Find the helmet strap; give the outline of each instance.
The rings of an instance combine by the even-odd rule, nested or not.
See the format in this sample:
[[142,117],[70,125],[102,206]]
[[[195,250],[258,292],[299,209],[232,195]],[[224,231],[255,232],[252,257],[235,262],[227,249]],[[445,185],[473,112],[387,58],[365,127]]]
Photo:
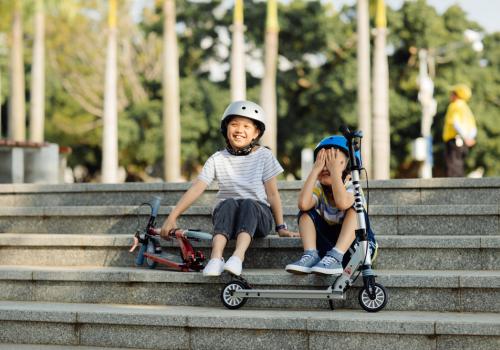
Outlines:
[[226,149],[231,155],[240,156],[245,156],[251,153],[252,149],[257,145],[257,143],[255,139],[252,140],[250,144],[242,148],[236,148],[236,149],[232,147],[231,146],[228,139],[226,137]]

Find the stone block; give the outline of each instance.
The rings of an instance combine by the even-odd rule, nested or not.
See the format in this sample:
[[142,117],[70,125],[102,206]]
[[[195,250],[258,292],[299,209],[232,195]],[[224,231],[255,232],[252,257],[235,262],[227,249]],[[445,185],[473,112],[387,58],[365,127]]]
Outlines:
[[12,320],[14,321],[0,321],[0,343],[17,343],[40,344],[71,345],[77,345],[79,340],[79,332],[72,323],[50,322],[33,322]]
[[344,314],[337,313],[332,314],[320,313],[316,316],[308,320],[308,330],[315,332],[327,332],[368,333],[366,332],[377,334],[402,334],[425,335],[434,333],[434,322],[425,313],[403,314],[392,311],[388,311],[381,313],[367,313],[364,311],[346,311]]
[[243,347],[250,349],[260,349],[264,350],[271,349],[298,349],[296,350],[308,349],[308,336],[305,332],[269,330],[264,328],[260,329],[248,329],[244,330],[236,329],[212,328],[195,328],[190,333],[190,343],[192,349],[225,349],[230,350]]
[[456,215],[452,216],[409,216],[403,215],[398,217],[398,234],[405,235],[495,235],[499,234],[498,229],[498,217],[493,215],[488,215],[460,216]]
[[12,147],[0,147],[0,183],[24,183],[24,152],[22,148]]
[[25,175],[23,180],[28,183],[36,183],[55,184],[59,182],[59,146],[56,144],[47,144],[49,145],[39,148],[25,149],[24,166]]
[[23,301],[29,301],[33,300],[32,283],[31,281],[15,281],[5,280],[0,277],[0,300]]
[[485,350],[500,349],[500,337],[496,336],[469,336],[471,335],[463,336],[455,335],[451,336],[443,335],[436,338],[436,350],[447,350],[451,349],[462,350],[468,350],[472,349],[477,350]]
[[389,334],[353,333],[342,333],[320,332],[314,332],[309,337],[309,349],[333,349],[356,350],[368,347],[371,350],[390,350],[413,349],[435,349],[436,339],[425,335],[411,335]]
[[144,349],[156,349],[160,350],[175,349],[190,349],[189,338],[189,333],[187,329],[178,327],[157,327],[153,326],[149,327],[140,326],[122,325],[108,324],[104,327],[98,324],[83,324],[80,328],[80,343],[83,345],[126,348],[133,347]]
[[437,334],[456,335],[463,336],[467,335],[476,336],[493,336],[497,337],[500,336],[500,315],[497,313],[491,313],[487,314],[483,313],[481,314],[469,314],[463,317],[456,317],[450,314],[443,314],[436,320],[435,327],[435,331]]

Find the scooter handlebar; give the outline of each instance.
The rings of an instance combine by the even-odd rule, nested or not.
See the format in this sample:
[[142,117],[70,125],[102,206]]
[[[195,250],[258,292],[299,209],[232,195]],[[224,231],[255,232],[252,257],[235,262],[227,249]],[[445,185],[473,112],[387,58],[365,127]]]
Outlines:
[[[210,233],[187,229],[188,230],[177,229],[172,229],[169,233],[169,237],[184,237],[188,239],[197,240],[210,240],[212,239],[212,235]],[[161,232],[161,229],[157,228],[150,228],[147,232],[151,235],[159,236]]]

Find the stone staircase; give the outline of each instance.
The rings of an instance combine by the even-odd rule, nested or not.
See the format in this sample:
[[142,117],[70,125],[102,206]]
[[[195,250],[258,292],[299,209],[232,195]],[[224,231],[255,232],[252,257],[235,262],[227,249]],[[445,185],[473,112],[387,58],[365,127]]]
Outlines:
[[[137,206],[158,194],[162,198],[161,223],[189,184],[61,185],[0,185],[0,349],[231,349],[243,346],[247,348],[314,349],[330,348],[357,349],[363,347],[374,349],[499,349],[500,343],[500,178],[480,179],[451,179],[371,181],[369,185],[370,219],[381,248],[374,265],[380,283],[388,289],[389,302],[384,310],[373,314],[361,310],[357,300],[360,282],[348,291],[346,300],[334,302],[335,311],[328,310],[328,303],[322,300],[252,299],[240,310],[225,310],[220,301],[220,291],[231,277],[205,278],[199,273],[184,273],[133,267],[134,256],[127,252],[137,225],[144,226],[149,214],[148,208]],[[284,272],[283,267],[301,254],[300,240],[293,238],[282,238],[272,235],[253,242],[245,262],[244,276],[254,288],[316,289],[326,287],[332,279],[315,276],[295,276]],[[212,186],[178,222],[183,227],[211,231],[210,206],[217,189]],[[280,187],[287,224],[296,230],[296,200],[301,182],[281,182]],[[193,244],[208,255],[209,243],[201,242]],[[163,242],[165,250],[178,252],[171,242]]]

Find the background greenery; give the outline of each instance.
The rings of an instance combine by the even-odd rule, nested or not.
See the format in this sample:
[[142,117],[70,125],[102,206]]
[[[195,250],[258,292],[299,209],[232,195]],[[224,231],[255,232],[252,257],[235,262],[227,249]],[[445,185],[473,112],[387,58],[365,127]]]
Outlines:
[[[452,6],[441,16],[424,1],[406,2],[399,11],[388,9],[390,91],[391,177],[416,177],[416,169],[410,158],[411,141],[419,136],[421,119],[417,81],[418,71],[417,48],[435,49],[439,55],[434,82],[438,111],[433,123],[435,165],[434,175],[443,175],[441,132],[451,85],[461,82],[471,85],[473,96],[470,105],[478,121],[478,141],[467,160],[468,171],[483,166],[486,176],[500,176],[500,44],[500,33],[484,34],[484,52],[476,53],[463,41],[463,30],[468,29],[483,31],[479,24],[469,21],[460,6]],[[318,2],[296,0],[279,6],[280,41],[279,46],[280,62],[278,76],[278,157],[287,174],[300,175],[300,150],[305,147],[313,147],[322,137],[336,132],[343,122],[355,127],[357,122],[356,99],[356,61],[355,8],[346,6],[340,9]],[[88,1],[47,3],[46,43],[47,47],[46,140],[73,148],[69,161],[70,166],[81,164],[89,169],[89,181],[99,171],[100,163],[102,98],[105,46],[106,9],[102,1]],[[180,58],[182,145],[183,174],[188,178],[194,177],[209,155],[224,145],[219,132],[219,118],[230,99],[228,80],[216,81],[210,80],[209,64],[220,64],[228,77],[230,44],[225,37],[232,20],[232,12],[220,6],[220,0],[202,4],[180,1],[177,5],[178,37]],[[148,180],[152,176],[161,177],[162,146],[161,57],[162,14],[159,6],[145,10],[139,23],[131,18],[131,2],[120,2],[119,45],[119,138],[120,164],[126,168],[128,181]],[[264,38],[265,2],[245,1],[246,40],[250,57],[259,61]],[[24,2],[25,58],[28,91],[31,55],[32,25],[28,2]],[[247,98],[259,102],[260,78],[250,70],[247,74]],[[2,115],[6,117],[7,59],[3,50],[0,54],[0,66],[2,77]],[[0,15],[0,32],[8,31],[9,11],[2,11],[8,6],[2,1]]]

